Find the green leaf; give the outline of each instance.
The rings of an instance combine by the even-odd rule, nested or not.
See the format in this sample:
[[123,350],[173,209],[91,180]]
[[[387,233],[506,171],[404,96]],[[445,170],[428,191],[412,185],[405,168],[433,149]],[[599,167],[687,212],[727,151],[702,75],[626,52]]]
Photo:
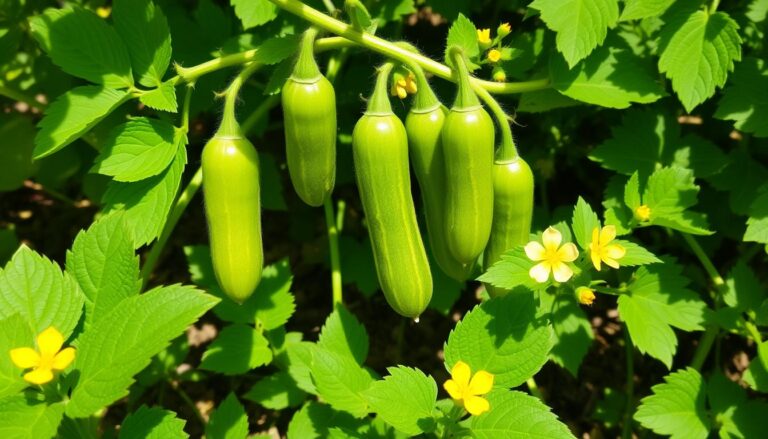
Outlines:
[[282,410],[289,407],[295,407],[305,400],[306,393],[298,387],[296,382],[288,372],[279,372],[257,381],[243,397],[255,402],[269,409],[276,410]]
[[385,2],[377,2],[372,5],[372,12],[376,18],[383,21],[383,22],[396,21],[401,19],[401,17],[415,13],[417,10],[414,6],[414,0],[392,0]]
[[492,266],[476,280],[490,284],[497,287],[510,290],[515,288],[522,287],[530,289],[542,289],[549,285],[549,283],[539,283],[529,275],[529,271],[536,262],[529,259],[525,253],[523,246],[517,246],[502,254],[501,259]]
[[697,214],[686,209],[696,204],[699,187],[695,184],[692,172],[682,168],[670,167],[656,170],[649,178],[643,196],[643,203],[650,208],[650,224],[670,227],[687,233],[698,234],[711,234],[714,232],[708,231],[705,219]]
[[535,0],[528,6],[540,11],[542,20],[546,23],[547,27],[557,33],[556,42],[558,51],[563,54],[569,66],[573,67],[581,60],[587,57],[594,49],[602,44],[606,37],[608,28],[615,25],[619,16],[618,2],[614,0]]
[[605,46],[596,50],[588,57],[574,66],[569,67],[561,56],[552,56],[549,63],[553,87],[565,96],[584,102],[605,107],[622,109],[628,107],[633,103],[653,103],[665,95],[655,76],[651,65],[629,51]]
[[130,94],[123,90],[116,90],[99,86],[83,86],[74,88],[58,97],[44,112],[44,116],[38,124],[39,131],[35,137],[34,159],[39,159],[55,153],[83,135],[119,106],[130,98]]
[[768,16],[768,0],[752,0],[749,6],[746,16],[751,20],[758,23],[765,21]]
[[631,241],[621,240],[617,239],[613,243],[623,246],[626,251],[625,255],[619,260],[620,266],[637,266],[663,262],[653,254],[641,246]]
[[400,431],[412,436],[431,431],[435,428],[435,421],[433,413],[437,397],[437,386],[433,378],[426,375],[419,370],[402,366],[388,368],[389,375],[382,380],[374,382],[365,394],[372,410],[386,422]]
[[122,88],[133,86],[129,54],[124,43],[116,31],[94,13],[78,6],[71,6],[61,9],[47,8],[43,14],[32,17],[29,21],[32,34],[46,53],[50,56],[54,63],[67,73],[107,87]]
[[229,375],[243,374],[259,366],[269,364],[273,356],[267,339],[257,330],[251,326],[237,323],[225,327],[208,347],[202,357],[201,368]]
[[230,4],[234,7],[235,13],[242,23],[245,30],[268,23],[277,17],[278,9],[276,5],[266,0],[230,0]]
[[60,402],[49,405],[39,401],[29,401],[22,393],[0,400],[0,437],[19,439],[37,439],[54,437],[63,417],[65,402]]
[[139,100],[145,105],[156,110],[158,110],[176,113],[178,109],[175,86],[172,82],[164,82],[154,89],[143,93],[139,96]]
[[532,376],[546,363],[551,344],[549,327],[537,321],[535,316],[536,308],[532,293],[512,291],[505,296],[492,299],[477,306],[467,313],[450,334],[444,349],[446,366],[449,371],[457,361],[463,361],[468,364],[473,372],[484,370],[494,375],[494,385],[504,387],[516,387]]
[[71,417],[86,417],[126,395],[135,375],[150,363],[152,356],[162,351],[171,340],[177,337],[191,324],[216,304],[217,299],[189,286],[173,285],[154,289],[146,293],[123,300],[108,314],[96,322],[79,337],[78,351],[74,366],[80,375],[67,406],[67,415]]
[[[733,213],[740,215],[751,215],[750,210],[751,206],[755,206],[756,199],[764,190],[768,192],[768,168],[760,161],[753,159],[745,148],[737,148],[729,154],[726,167],[719,173],[710,177],[709,180],[715,188],[729,192],[729,206]],[[764,213],[768,208],[763,208]]]
[[131,236],[121,213],[116,213],[100,219],[91,225],[87,231],[82,231],[77,235],[71,250],[67,252],[66,271],[77,281],[85,296],[85,324],[88,325],[107,315],[118,303],[127,298],[138,294],[141,287],[139,279],[139,258],[135,253]]
[[317,394],[317,390],[312,380],[311,374],[312,354],[312,350],[316,345],[309,342],[301,342],[289,345],[286,349],[288,360],[288,372],[300,389],[308,393]]
[[124,182],[112,181],[108,184],[107,189],[103,196],[104,212],[110,212],[120,210],[124,210],[126,222],[132,232],[134,245],[138,248],[153,241],[161,232],[179,188],[183,171],[186,164],[186,151],[185,147],[186,139],[182,136],[183,140],[177,147],[176,154],[170,165],[161,174],[136,182]]
[[292,439],[305,439],[328,438],[330,427],[340,427],[346,429],[353,430],[358,429],[362,422],[354,418],[348,413],[334,410],[327,405],[319,403],[315,401],[310,401],[295,413],[288,426],[287,438]]
[[0,320],[0,354],[0,373],[0,399],[17,394],[21,390],[27,387],[28,383],[22,379],[22,370],[11,361],[11,357],[7,353],[12,349],[23,347],[32,347],[34,344],[34,335],[20,314],[14,314],[13,316]]
[[138,82],[147,87],[155,87],[160,85],[170,62],[172,53],[171,44],[171,36],[167,21],[160,8],[156,6],[152,0],[114,0],[112,13],[115,28],[127,47],[134,75],[138,77]]
[[369,348],[369,344],[368,335],[363,325],[348,311],[342,306],[338,306],[334,311],[327,319],[320,333],[317,345],[322,348],[335,353],[352,358],[359,364],[363,364],[367,356]]
[[728,275],[726,281],[727,289],[723,297],[726,304],[741,311],[756,310],[766,298],[765,292],[755,274],[743,260],[739,260]]
[[368,389],[374,380],[368,372],[355,362],[352,357],[340,354],[315,346],[312,350],[311,375],[319,395],[335,409],[348,412],[357,418],[363,417],[369,413],[368,403],[363,393]]
[[625,5],[620,17],[620,21],[637,20],[645,18],[661,16],[676,0],[625,0]]
[[541,306],[544,310],[551,311],[550,317],[552,326],[553,346],[549,354],[554,361],[570,372],[572,376],[577,377],[580,366],[594,339],[593,331],[588,319],[581,307],[572,294],[551,294],[543,292],[540,296],[541,300]]
[[738,405],[730,415],[730,419],[720,428],[720,437],[749,438],[759,438],[768,436],[768,428],[765,422],[758,421],[763,419],[768,411],[768,405],[764,401],[756,400],[752,400]]
[[674,149],[670,148],[665,148],[664,155],[664,162],[669,164],[689,169],[691,169],[696,177],[706,177],[717,173],[723,169],[728,163],[728,158],[717,145],[706,139],[694,134],[688,134],[676,142]]
[[175,127],[168,122],[158,119],[152,119],[141,117],[132,119],[113,130],[102,150],[92,171],[113,177],[115,181],[124,182],[136,182],[159,174],[165,170],[177,154],[182,132],[177,133]]
[[719,12],[711,14],[703,10],[691,11],[685,8],[672,16],[662,29],[660,48],[659,71],[667,76],[672,82],[672,86],[681,102],[688,112],[712,96],[717,88],[725,85],[728,72],[733,70],[735,61],[741,60],[741,39],[738,33],[739,25],[725,13]]
[[234,302],[221,292],[214,276],[209,247],[205,246],[189,246],[184,248],[193,282],[205,288],[222,300],[214,309],[214,313],[223,320],[236,323],[254,324],[258,321],[265,330],[275,329],[285,324],[294,312],[295,307],[293,295],[289,292],[291,287],[292,277],[288,259],[284,259],[263,268],[261,281],[254,294],[241,305]]
[[[462,48],[466,57],[470,59],[476,57],[480,54],[480,49],[478,43],[478,39],[477,30],[474,24],[463,14],[459,13],[457,18],[452,24],[448,32],[445,57],[446,61],[451,64],[447,51],[452,46],[458,46]],[[473,71],[476,66],[473,63],[468,62],[468,68]]]
[[592,240],[592,233],[595,228],[599,229],[601,225],[596,213],[592,209],[590,205],[580,197],[579,197],[575,206],[572,219],[572,227],[577,243],[584,249],[588,249],[589,245]]
[[763,193],[757,197],[752,204],[749,210],[749,217],[747,221],[747,228],[744,235],[743,240],[749,242],[768,243],[768,186],[765,185]]
[[230,393],[213,413],[205,429],[207,439],[243,439],[247,437],[249,428],[247,415],[243,407],[240,403],[235,393]]
[[82,292],[73,278],[68,274],[63,272],[56,263],[22,245],[10,261],[0,273],[0,319],[6,319],[18,313],[35,336],[50,326],[54,326],[66,339],[72,334],[82,314],[84,299]]
[[665,379],[665,383],[652,386],[653,395],[644,398],[634,417],[639,422],[645,427],[660,435],[669,435],[672,439],[699,438],[707,436],[712,426],[705,409],[706,397],[706,390],[701,375],[692,367],[669,374]]
[[[35,128],[31,118],[16,114],[9,117],[0,117],[0,136],[3,140],[3,146],[0,150],[0,192],[15,190],[22,186],[25,180],[31,176],[35,171],[32,158],[34,147]],[[4,263],[4,259],[0,259],[0,264]]]
[[636,208],[642,204],[640,195],[639,182],[639,174],[636,172],[634,172],[629,179],[626,184],[624,188],[624,204],[628,207],[634,212]]
[[757,137],[768,137],[768,127],[764,122],[768,117],[768,69],[766,69],[764,60],[748,57],[737,65],[730,81],[730,85],[724,89],[723,95],[718,104],[718,108],[715,117],[725,120],[732,120],[736,129],[753,134]]
[[143,404],[139,409],[127,416],[121,425],[118,437],[120,439],[166,439],[185,438],[190,437],[183,431],[186,423],[183,419],[179,419],[174,412],[157,408],[150,408]]
[[744,372],[743,379],[752,389],[765,393],[768,392],[768,339],[757,346],[757,356],[751,359],[748,369]]
[[733,408],[746,402],[747,396],[746,391],[737,384],[726,377],[718,371],[713,374],[709,379],[707,387],[707,394],[710,408],[715,416],[724,415],[729,418]]
[[639,267],[632,281],[627,287],[628,294],[619,296],[618,309],[621,319],[625,321],[634,343],[640,351],[660,360],[670,369],[677,342],[672,326],[686,331],[701,330],[708,311],[706,304],[696,293],[687,288],[689,280],[682,275],[682,267],[670,260],[666,260],[661,264]]
[[639,206],[640,200],[639,189],[637,189],[637,179],[634,180],[635,188],[630,187],[632,179],[628,182],[624,176],[615,173],[609,180],[604,190],[603,205],[604,209],[604,219],[606,225],[615,225],[618,237],[624,235],[631,233],[632,229],[633,213],[626,207],[624,199],[626,196],[625,192],[634,190],[636,192],[636,199]]
[[526,439],[545,438],[551,439],[568,438],[575,438],[566,425],[559,421],[546,405],[536,398],[518,391],[497,390],[486,395],[492,409],[478,416],[470,417],[470,426],[473,437],[480,439],[493,439],[502,437]]
[[579,101],[569,98],[553,88],[546,89],[532,92],[527,92],[522,94],[516,111],[523,113],[543,113],[554,109],[565,108],[582,104]]
[[369,11],[367,9],[363,3],[358,0],[344,0],[344,11],[349,17],[351,23],[356,31],[374,34],[378,25],[378,21],[373,21]]

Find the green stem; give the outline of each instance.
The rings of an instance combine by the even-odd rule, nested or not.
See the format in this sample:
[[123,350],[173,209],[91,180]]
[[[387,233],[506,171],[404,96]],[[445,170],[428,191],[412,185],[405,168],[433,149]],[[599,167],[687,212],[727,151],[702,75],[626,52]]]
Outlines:
[[331,15],[335,14],[336,10],[336,8],[332,1],[333,0],[323,0],[323,3],[327,10]]
[[0,95],[5,96],[11,99],[16,101],[25,103],[30,106],[41,111],[45,109],[45,104],[39,102],[33,98],[20,91],[0,85]]
[[236,77],[232,81],[225,92],[225,101],[222,120],[219,128],[216,133],[217,136],[242,136],[242,129],[237,121],[235,108],[237,103],[240,89],[250,75],[262,66],[256,62],[246,65]]
[[329,244],[332,279],[332,298],[333,308],[343,305],[342,279],[341,274],[341,268],[338,236],[337,221],[333,211],[330,198],[323,203]]
[[423,112],[428,112],[440,106],[441,104],[431,87],[422,68],[418,64],[410,63],[406,64],[414,74],[418,90],[413,100],[411,111],[416,113]]
[[344,220],[345,216],[344,215],[346,207],[346,204],[344,200],[339,200],[337,203],[337,207],[336,226],[337,230],[340,234],[343,229],[344,225]]
[[538,386],[534,378],[535,377],[530,377],[526,382],[527,385],[532,396],[534,396],[543,401],[544,401],[543,395]]
[[318,32],[317,28],[311,27],[304,32],[300,46],[299,53],[291,78],[302,81],[317,81],[321,75],[320,71],[314,57],[314,42]]
[[634,407],[634,347],[628,329],[625,324],[624,330],[626,353],[626,404],[623,422],[622,439],[632,439],[632,414]]
[[719,333],[719,328],[715,324],[707,327],[706,331],[699,341],[699,344],[694,354],[694,356],[691,362],[691,367],[696,370],[700,371]]
[[[422,55],[417,54],[381,38],[355,30],[351,25],[335,19],[297,0],[268,0],[281,8],[329,32],[343,37],[359,45],[382,54],[386,57],[393,59],[405,64],[412,62],[419,64],[424,69],[445,80],[454,81],[451,69],[447,66]],[[499,83],[472,78],[471,81],[478,84],[490,92],[497,94],[509,94],[540,90],[548,88],[552,85],[548,78],[522,82]]]
[[721,292],[725,286],[725,282],[718,272],[712,261],[706,254],[700,245],[692,235],[685,233],[681,233],[682,236],[699,260],[703,267],[710,277],[715,285]]
[[518,152],[513,137],[508,117],[501,107],[497,100],[486,90],[479,86],[473,84],[473,88],[478,95],[491,110],[499,125],[502,137],[501,145],[496,158],[496,163],[503,163],[511,161],[517,158]]
[[481,105],[476,94],[474,91],[470,81],[471,77],[467,68],[465,55],[463,49],[457,46],[451,46],[449,49],[449,56],[456,70],[455,78],[458,85],[457,95],[453,104],[453,109],[461,110],[464,109],[473,109]]
[[200,422],[202,426],[206,426],[206,422],[201,413],[189,395],[178,385],[174,385],[170,382],[167,384],[176,391],[176,392],[181,398],[189,407],[192,411],[196,419]]
[[758,346],[762,344],[763,343],[763,339],[760,333],[755,324],[750,321],[746,321],[745,326],[748,332],[753,339],[754,339]]
[[720,0],[712,0],[708,9],[710,14],[714,14],[716,12],[720,2]]
[[391,103],[389,99],[388,86],[389,77],[391,72],[394,67],[393,63],[387,62],[378,69],[375,87],[371,97],[368,102],[366,114],[374,114],[379,115],[392,113]]

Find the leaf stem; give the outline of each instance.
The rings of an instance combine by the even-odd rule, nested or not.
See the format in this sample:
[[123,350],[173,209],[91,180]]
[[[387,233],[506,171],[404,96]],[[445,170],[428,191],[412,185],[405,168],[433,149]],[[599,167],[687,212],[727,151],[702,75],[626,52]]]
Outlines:
[[329,245],[331,268],[332,292],[332,302],[334,310],[338,306],[343,304],[342,279],[338,236],[337,221],[333,211],[330,197],[323,202]]
[[685,233],[681,233],[682,236],[702,265],[705,270],[708,274],[717,288],[722,291],[725,286],[725,282],[718,272],[712,261],[706,254],[700,245],[692,235]]
[[531,395],[543,401],[544,401],[544,399],[543,395],[536,382],[534,377],[532,375],[526,382],[528,388]]
[[[413,52],[376,36],[356,30],[353,26],[331,17],[297,0],[268,0],[281,8],[329,32],[347,39],[359,45],[405,64],[412,62],[418,63],[421,67],[437,76],[450,81],[456,81],[449,67],[430,58]],[[520,82],[499,83],[472,78],[471,81],[478,84],[489,92],[497,94],[511,94],[545,89],[551,86],[549,78]]]
[[709,14],[713,14],[716,12],[720,2],[720,0],[712,0],[708,9]]
[[632,439],[632,414],[634,407],[634,346],[629,333],[628,329],[625,324],[624,330],[626,353],[626,386],[625,390],[626,396],[626,404],[623,422],[622,439]]

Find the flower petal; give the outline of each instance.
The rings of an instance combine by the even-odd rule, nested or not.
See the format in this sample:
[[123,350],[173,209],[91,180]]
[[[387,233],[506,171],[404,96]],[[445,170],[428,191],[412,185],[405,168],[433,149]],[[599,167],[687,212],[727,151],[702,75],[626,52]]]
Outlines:
[[33,384],[44,384],[51,381],[53,378],[53,374],[51,370],[47,368],[38,368],[29,372],[24,375],[24,379],[29,382]]
[[490,410],[490,405],[488,401],[484,398],[477,396],[468,396],[464,401],[464,406],[467,411],[472,415],[476,416]]
[[594,250],[590,252],[590,257],[593,264],[596,270],[599,271],[601,270],[601,256],[599,252]]
[[615,239],[617,234],[616,229],[614,225],[608,225],[604,226],[600,232],[600,244],[604,245]]
[[603,257],[603,262],[607,263],[605,264],[615,269],[618,269],[620,266],[618,262],[614,259],[607,257]]
[[600,228],[598,227],[594,227],[592,233],[592,237],[590,245],[590,247],[594,246],[595,248],[599,246],[600,244],[599,236],[600,234]]
[[468,393],[472,395],[482,395],[490,392],[493,386],[494,375],[486,371],[482,370],[476,373],[472,378],[469,385]]
[[562,241],[562,234],[556,229],[550,226],[543,232],[542,237],[542,241],[545,248],[550,248],[557,249],[560,245]]
[[12,362],[18,367],[24,369],[35,367],[39,364],[41,358],[38,352],[31,348],[27,347],[23,347],[10,350],[10,354]]
[[552,267],[554,278],[557,282],[566,282],[572,277],[573,273],[572,269],[568,265],[564,263],[560,262],[560,263],[556,264]]
[[529,275],[535,280],[540,283],[546,282],[549,276],[550,270],[550,265],[546,262],[542,262],[535,265],[529,270]]
[[42,356],[48,355],[53,356],[61,349],[64,339],[62,334],[51,325],[37,336],[37,343],[39,351]]
[[460,400],[464,397],[458,385],[454,380],[448,379],[450,380],[445,381],[443,385],[444,388],[452,399],[456,400]]
[[534,261],[540,261],[544,259],[545,251],[544,247],[540,243],[536,241],[532,241],[525,245],[524,249],[526,254],[528,258]]
[[610,258],[615,259],[619,259],[625,256],[627,250],[622,246],[618,244],[614,244],[606,247],[604,253],[604,255]]
[[569,242],[565,244],[558,250],[557,254],[560,261],[569,262],[573,262],[578,256],[578,249],[574,244]]
[[465,389],[469,384],[471,372],[470,366],[466,363],[462,361],[458,361],[451,369],[451,376],[453,380],[458,385],[460,390]]
[[75,357],[75,349],[71,347],[67,347],[56,354],[53,360],[52,368],[58,370],[63,370],[67,368],[71,364]]

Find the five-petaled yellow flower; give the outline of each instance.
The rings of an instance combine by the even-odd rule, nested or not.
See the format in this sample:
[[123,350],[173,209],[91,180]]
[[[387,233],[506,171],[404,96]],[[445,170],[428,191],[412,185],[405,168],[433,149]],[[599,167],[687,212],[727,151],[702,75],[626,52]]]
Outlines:
[[596,297],[593,290],[587,287],[582,286],[577,288],[576,291],[578,298],[579,303],[586,305],[592,305]]
[[530,269],[529,274],[532,278],[541,283],[546,282],[549,277],[551,271],[556,282],[565,282],[573,276],[573,270],[565,263],[574,261],[578,256],[578,251],[575,245],[569,242],[561,246],[562,238],[562,234],[556,229],[550,226],[543,232],[542,239],[543,245],[536,241],[529,242],[524,248],[525,252],[529,259],[542,262],[535,265]]
[[472,377],[470,366],[462,361],[458,361],[451,370],[451,379],[447,380],[443,386],[453,400],[458,404],[463,405],[467,412],[476,416],[490,410],[490,405],[487,399],[480,396],[489,393],[493,386],[494,376],[488,372],[481,370],[476,373]]
[[63,370],[71,364],[75,357],[75,349],[71,347],[61,349],[64,342],[63,335],[52,326],[46,329],[37,336],[36,341],[39,352],[29,347],[15,348],[10,351],[10,355],[12,360],[15,365],[23,369],[33,368],[33,370],[24,374],[24,379],[31,383],[40,385],[49,382],[53,379],[53,370]]
[[592,239],[589,245],[590,254],[592,262],[596,270],[601,271],[601,262],[605,262],[609,266],[613,268],[619,268],[618,259],[622,258],[626,253],[626,249],[622,246],[618,244],[609,244],[616,236],[616,228],[612,225],[607,225],[601,229],[598,227],[593,228]]
[[491,42],[490,33],[490,29],[479,29],[478,28],[477,33],[478,42],[482,44],[490,44]]
[[494,63],[498,62],[501,58],[501,53],[499,50],[495,49],[491,49],[487,54],[487,58],[490,62]]

